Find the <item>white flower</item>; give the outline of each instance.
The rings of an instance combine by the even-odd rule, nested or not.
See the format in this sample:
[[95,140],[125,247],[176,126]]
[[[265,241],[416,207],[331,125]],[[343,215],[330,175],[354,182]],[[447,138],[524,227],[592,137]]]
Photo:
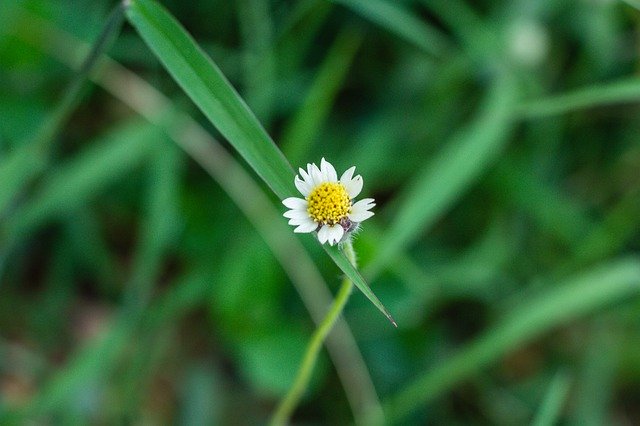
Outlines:
[[363,178],[359,175],[353,177],[355,166],[346,170],[338,180],[335,168],[322,157],[320,169],[314,164],[307,164],[307,170],[299,169],[299,173],[294,180],[295,185],[305,198],[290,197],[281,202],[290,209],[284,213],[284,217],[289,218],[289,224],[295,226],[294,233],[308,233],[317,231],[318,240],[323,244],[327,242],[331,245],[344,240],[358,227],[359,223],[371,217],[375,214],[369,210],[375,206],[374,199],[366,198],[354,203],[353,199],[361,192],[363,185]]

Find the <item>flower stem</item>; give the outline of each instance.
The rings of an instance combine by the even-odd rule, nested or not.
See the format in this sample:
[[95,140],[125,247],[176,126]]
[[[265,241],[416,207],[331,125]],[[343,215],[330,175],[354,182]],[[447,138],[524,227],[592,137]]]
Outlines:
[[[328,312],[314,333],[308,345],[303,359],[298,371],[294,382],[287,394],[281,401],[271,419],[270,424],[274,426],[286,425],[298,404],[309,383],[313,369],[316,363],[324,341],[342,312],[351,293],[353,288],[353,283],[349,278],[345,277],[339,290]],[[343,245],[343,251],[351,263],[356,267],[356,259],[350,238]]]

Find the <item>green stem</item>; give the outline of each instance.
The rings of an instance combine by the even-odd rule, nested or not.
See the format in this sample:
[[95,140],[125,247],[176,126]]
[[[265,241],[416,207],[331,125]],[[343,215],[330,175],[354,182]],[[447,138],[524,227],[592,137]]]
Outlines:
[[[270,423],[273,426],[286,425],[298,404],[308,386],[312,372],[317,360],[324,341],[342,312],[351,293],[353,288],[353,283],[349,278],[345,277],[339,290],[326,316],[318,326],[308,345],[303,359],[293,384],[286,396],[282,399],[273,416]],[[344,244],[343,251],[351,263],[356,267],[356,259],[351,240],[347,240]]]

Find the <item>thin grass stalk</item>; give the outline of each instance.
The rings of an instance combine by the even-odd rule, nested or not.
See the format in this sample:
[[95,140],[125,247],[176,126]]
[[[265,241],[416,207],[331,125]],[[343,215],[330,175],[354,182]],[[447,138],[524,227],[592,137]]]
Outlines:
[[[346,304],[353,289],[353,283],[349,278],[345,277],[333,303],[322,322],[319,324],[310,341],[300,366],[293,384],[276,409],[270,423],[273,426],[279,426],[288,424],[291,417],[305,392],[308,387],[312,372],[316,364],[322,347],[324,342],[336,321],[340,316]],[[349,239],[344,244],[343,250],[351,263],[356,267],[356,259],[351,240]]]

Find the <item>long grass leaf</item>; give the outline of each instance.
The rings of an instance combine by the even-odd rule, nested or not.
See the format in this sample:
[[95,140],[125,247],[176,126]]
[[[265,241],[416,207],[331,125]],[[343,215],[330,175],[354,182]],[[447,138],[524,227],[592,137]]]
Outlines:
[[12,152],[8,158],[0,163],[0,179],[3,183],[0,187],[0,212],[4,211],[20,191],[45,169],[55,137],[64,126],[81,101],[89,74],[94,70],[102,54],[110,47],[120,31],[124,16],[124,9],[122,5],[117,5],[107,20],[103,29],[97,38],[75,77],[69,84],[61,101],[29,140],[22,143],[20,148]]
[[627,102],[638,102],[640,99],[640,79],[634,77],[629,79],[615,82],[592,86],[567,93],[531,101],[525,103],[519,106],[514,112],[517,117],[523,119],[534,119],[557,115],[577,110],[598,106],[602,106]]
[[422,171],[414,182],[401,197],[402,202],[396,208],[397,213],[392,224],[380,242],[378,252],[365,272],[373,275],[393,260],[395,256],[435,222],[458,198],[498,157],[507,143],[513,126],[510,114],[517,98],[517,89],[511,76],[504,75],[489,90],[486,101],[475,121],[456,135]]
[[129,21],[179,85],[206,116],[243,157],[256,173],[266,182],[279,198],[285,198],[296,192],[293,182],[293,171],[290,165],[254,115],[220,70],[171,15],[155,2],[148,0],[137,0],[132,2],[126,13]]
[[[152,0],[139,0],[131,2],[126,16],[172,76],[200,109],[275,193],[281,199],[297,193],[293,181],[293,171],[286,159],[249,109],[215,64],[204,53],[176,20],[163,8]],[[391,318],[388,312],[370,289],[360,274],[337,248],[324,245],[325,249],[340,268],[386,317]]]
[[564,371],[559,371],[553,378],[540,407],[532,423],[532,426],[552,426],[557,424],[558,419],[562,406],[566,399],[570,386],[570,376]]
[[360,33],[352,31],[345,31],[339,35],[330,50],[311,86],[303,104],[285,128],[281,142],[282,149],[293,163],[301,163],[305,153],[311,144],[316,140],[319,133],[343,84],[350,66],[361,43],[363,37]]
[[7,222],[8,241],[15,242],[44,221],[53,218],[79,207],[97,194],[108,185],[132,170],[150,153],[161,134],[155,127],[142,122],[134,122],[116,129],[104,136],[104,140],[97,143],[73,160],[57,169],[46,179],[44,184],[24,206],[13,214]]
[[360,15],[386,29],[390,32],[397,35],[431,55],[438,56],[442,55],[446,50],[449,44],[445,37],[437,30],[419,19],[394,1],[382,0],[334,0],[334,2],[341,4],[353,10]]
[[488,331],[460,352],[421,376],[389,400],[385,406],[388,418],[393,421],[398,421],[427,402],[446,392],[462,381],[516,348],[557,327],[584,315],[601,309],[613,303],[640,294],[640,260],[634,258],[615,261],[604,265],[558,284],[536,298],[516,308],[493,328]]

